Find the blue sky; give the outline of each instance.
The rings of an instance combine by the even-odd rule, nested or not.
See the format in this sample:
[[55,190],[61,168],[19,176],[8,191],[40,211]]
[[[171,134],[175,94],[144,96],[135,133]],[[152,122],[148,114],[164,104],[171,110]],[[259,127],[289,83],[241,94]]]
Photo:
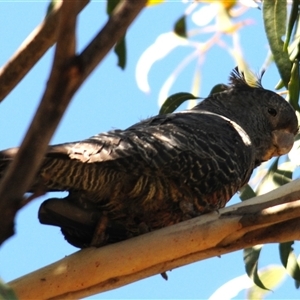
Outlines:
[[[182,15],[187,6],[178,0],[145,9],[130,28],[127,35],[128,63],[124,72],[116,66],[117,62],[114,52],[109,54],[82,86],[73,99],[51,142],[52,144],[80,140],[101,132],[116,128],[125,128],[143,119],[158,113],[157,97],[162,84],[183,58],[192,51],[189,47],[181,47],[171,52],[169,56],[155,63],[149,74],[150,93],[146,94],[139,90],[135,78],[135,70],[139,57],[155,40],[158,35],[172,30],[174,22]],[[169,280],[165,281],[158,275],[121,288],[91,297],[91,299],[111,299],[120,298],[134,299],[159,298],[206,299],[221,285],[237,276],[244,274],[242,251],[237,252],[203,261],[168,272]],[[48,196],[44,196],[30,203],[18,213],[16,221],[16,235],[8,240],[0,249],[0,277],[6,281],[11,280],[56,261],[78,250],[66,243],[58,228],[39,224],[36,216],[40,204]],[[49,73],[54,49],[50,49],[43,58],[0,105],[0,150],[19,145],[44,91]],[[43,20],[48,4],[42,1],[34,2],[0,1],[0,40],[1,45],[0,64],[4,64],[28,35]],[[241,42],[245,59],[254,71],[258,71],[265,60],[268,47],[262,26],[261,10],[251,8],[246,17],[254,20],[252,25],[242,29]],[[213,47],[206,57],[201,70],[201,96],[205,97],[216,83],[226,83],[230,72],[235,63],[230,55],[219,47]],[[81,51],[106,20],[105,1],[92,1],[79,16],[77,48]],[[191,63],[176,81],[170,92],[190,92],[196,64]],[[287,279],[282,287],[269,295],[268,299],[299,299],[299,291],[295,289],[292,279]],[[277,245],[268,245],[262,251],[262,267],[271,263],[279,263]],[[278,80],[276,69],[272,66],[265,75],[263,83],[266,88],[273,89]],[[240,293],[238,298],[243,298],[245,293]],[[223,37],[229,42],[229,37]],[[231,204],[239,200],[234,199]]]

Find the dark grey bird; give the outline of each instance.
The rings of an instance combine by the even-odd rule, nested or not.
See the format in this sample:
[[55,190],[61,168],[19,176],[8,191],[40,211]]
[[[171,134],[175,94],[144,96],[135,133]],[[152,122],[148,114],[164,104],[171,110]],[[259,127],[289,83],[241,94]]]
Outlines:
[[[115,130],[99,134],[83,141],[50,146],[30,191],[42,188],[46,191],[69,191],[68,197],[62,199],[54,198],[45,201],[40,207],[39,218],[41,223],[59,226],[67,241],[77,247],[100,246],[116,242],[189,219],[224,207],[234,194],[248,182],[254,168],[273,157],[288,153],[293,145],[294,137],[298,131],[298,123],[294,110],[287,101],[277,94],[262,87],[259,77],[254,84],[249,85],[242,74],[236,70],[231,73],[229,86],[222,92],[213,94],[202,101],[192,109],[165,115],[158,115],[140,122],[124,130]],[[15,155],[17,148],[0,152],[0,175],[6,168]]]

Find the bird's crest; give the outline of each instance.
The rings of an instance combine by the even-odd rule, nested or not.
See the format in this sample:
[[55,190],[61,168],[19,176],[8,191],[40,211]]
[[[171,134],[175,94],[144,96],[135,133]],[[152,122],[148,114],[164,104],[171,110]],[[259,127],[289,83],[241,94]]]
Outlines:
[[259,76],[250,71],[249,69],[244,72],[243,71],[239,71],[238,67],[235,67],[231,73],[229,78],[230,86],[234,88],[248,89],[251,88],[263,88],[261,82],[262,77],[264,73],[264,69]]

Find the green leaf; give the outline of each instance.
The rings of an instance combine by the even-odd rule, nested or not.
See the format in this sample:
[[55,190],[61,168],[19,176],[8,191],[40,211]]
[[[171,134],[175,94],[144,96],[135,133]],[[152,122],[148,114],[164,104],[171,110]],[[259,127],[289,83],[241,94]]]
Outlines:
[[251,248],[248,248],[244,249],[244,259],[246,272],[247,274],[253,281],[257,286],[265,290],[269,290],[269,289],[265,287],[260,278],[258,274],[258,261],[259,257],[262,247],[262,245],[258,245]]
[[293,29],[295,24],[296,24],[297,19],[298,15],[298,6],[300,5],[300,1],[298,0],[293,0],[292,2],[292,6],[290,14],[290,18],[289,19],[287,28],[285,41],[284,46],[285,51],[288,47]]
[[172,95],[166,99],[159,112],[159,115],[170,113],[174,112],[181,104],[187,100],[195,99],[199,99],[199,97],[195,97],[195,96],[189,93],[185,93],[181,92],[182,93],[177,93]]
[[276,172],[273,173],[273,178],[272,178],[275,184],[278,184],[276,185],[281,186],[290,182],[291,182],[291,180],[293,172],[292,172],[289,170],[281,170],[277,169]]
[[[256,190],[258,196],[259,195],[265,193],[266,186],[267,186],[267,191],[273,190],[273,189],[278,187],[278,185],[273,182],[273,174],[277,171],[278,167],[279,156],[278,158],[275,158],[273,162],[269,168],[267,172],[263,178],[260,182]],[[269,185],[270,187],[269,189],[268,187]]]
[[282,80],[283,80],[285,87],[287,87],[290,79],[291,61],[289,60],[289,56],[287,50],[284,45],[282,38],[285,33],[287,13],[287,0],[263,0],[263,16],[265,29],[271,50],[274,57],[274,60],[280,74]]
[[[126,59],[127,55],[126,46],[125,34],[116,44],[114,48],[114,52],[116,53],[118,60],[118,66],[122,68],[124,71],[126,64]],[[110,16],[113,11],[118,4],[119,4],[120,0],[107,0],[107,5],[106,10],[108,15]]]
[[125,69],[126,63],[126,45],[125,36],[115,45],[114,49],[114,53],[115,52],[118,58],[118,66],[122,68],[123,69]]
[[282,89],[284,86],[284,84],[281,78],[277,84],[276,83],[275,90],[277,90]]
[[[263,268],[259,270],[259,274],[261,279],[269,288],[273,290],[274,289],[285,279],[286,273],[285,269],[281,266],[276,265],[272,265],[265,268]],[[259,288],[259,287],[254,285],[254,286],[249,289],[248,290],[246,299],[251,300],[264,299],[266,295],[271,292],[264,289]]]
[[293,247],[291,246],[295,243],[292,241],[288,242],[279,244],[279,246],[280,258],[283,265],[286,269],[288,274],[293,278],[295,279],[298,284],[300,281],[300,268],[296,257],[293,251]]
[[212,96],[213,94],[222,92],[226,90],[227,88],[228,90],[228,86],[224,84],[218,84],[214,86],[211,90],[208,97]]
[[291,251],[293,251],[292,245],[295,243],[292,240],[291,242],[281,243],[279,244],[280,256],[281,261],[285,269],[288,263],[288,258]]
[[296,59],[293,64],[292,68],[291,77],[288,86],[289,94],[288,99],[290,103],[293,107],[296,110],[300,111],[300,108],[298,103],[299,99],[299,91],[300,87],[299,80],[299,61]]
[[56,4],[59,0],[51,0],[47,8],[46,15],[46,17],[52,12]]
[[[298,35],[297,34],[295,38],[289,46],[288,49],[290,57],[290,60],[293,61],[299,56],[299,52],[300,36]],[[300,31],[298,27],[297,29],[300,34]]]
[[111,14],[115,8],[119,3],[122,0],[107,0],[107,4],[106,11],[108,15],[112,15]]
[[11,288],[6,284],[1,281],[0,282],[0,300],[18,300],[18,299],[12,288]]
[[187,38],[185,37],[187,37],[186,30],[186,19],[185,21],[186,16],[185,15],[179,19],[175,24],[174,28],[174,32],[181,37]]
[[257,195],[263,194],[274,189],[279,187],[287,183],[291,182],[294,169],[295,169],[295,165],[289,162],[282,163],[280,166],[280,169],[278,169],[278,165],[279,157],[277,157],[273,162],[269,168],[267,172],[256,189]]
[[240,194],[239,196],[242,201],[244,201],[257,196],[256,195],[256,194],[249,184],[247,184],[240,189]]

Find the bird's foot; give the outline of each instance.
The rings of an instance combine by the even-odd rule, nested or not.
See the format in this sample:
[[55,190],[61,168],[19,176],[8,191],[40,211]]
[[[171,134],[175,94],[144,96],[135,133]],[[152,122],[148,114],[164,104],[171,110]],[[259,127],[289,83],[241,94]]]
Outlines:
[[168,280],[168,276],[166,272],[161,272],[163,273],[160,273],[163,278],[163,279]]
[[100,218],[93,234],[93,237],[90,246],[93,247],[98,247],[102,245],[105,242],[106,238],[106,230],[108,222],[108,218],[106,213],[104,212]]
[[140,234],[144,234],[150,232],[150,230],[148,226],[145,222],[141,222],[138,226],[139,235]]

